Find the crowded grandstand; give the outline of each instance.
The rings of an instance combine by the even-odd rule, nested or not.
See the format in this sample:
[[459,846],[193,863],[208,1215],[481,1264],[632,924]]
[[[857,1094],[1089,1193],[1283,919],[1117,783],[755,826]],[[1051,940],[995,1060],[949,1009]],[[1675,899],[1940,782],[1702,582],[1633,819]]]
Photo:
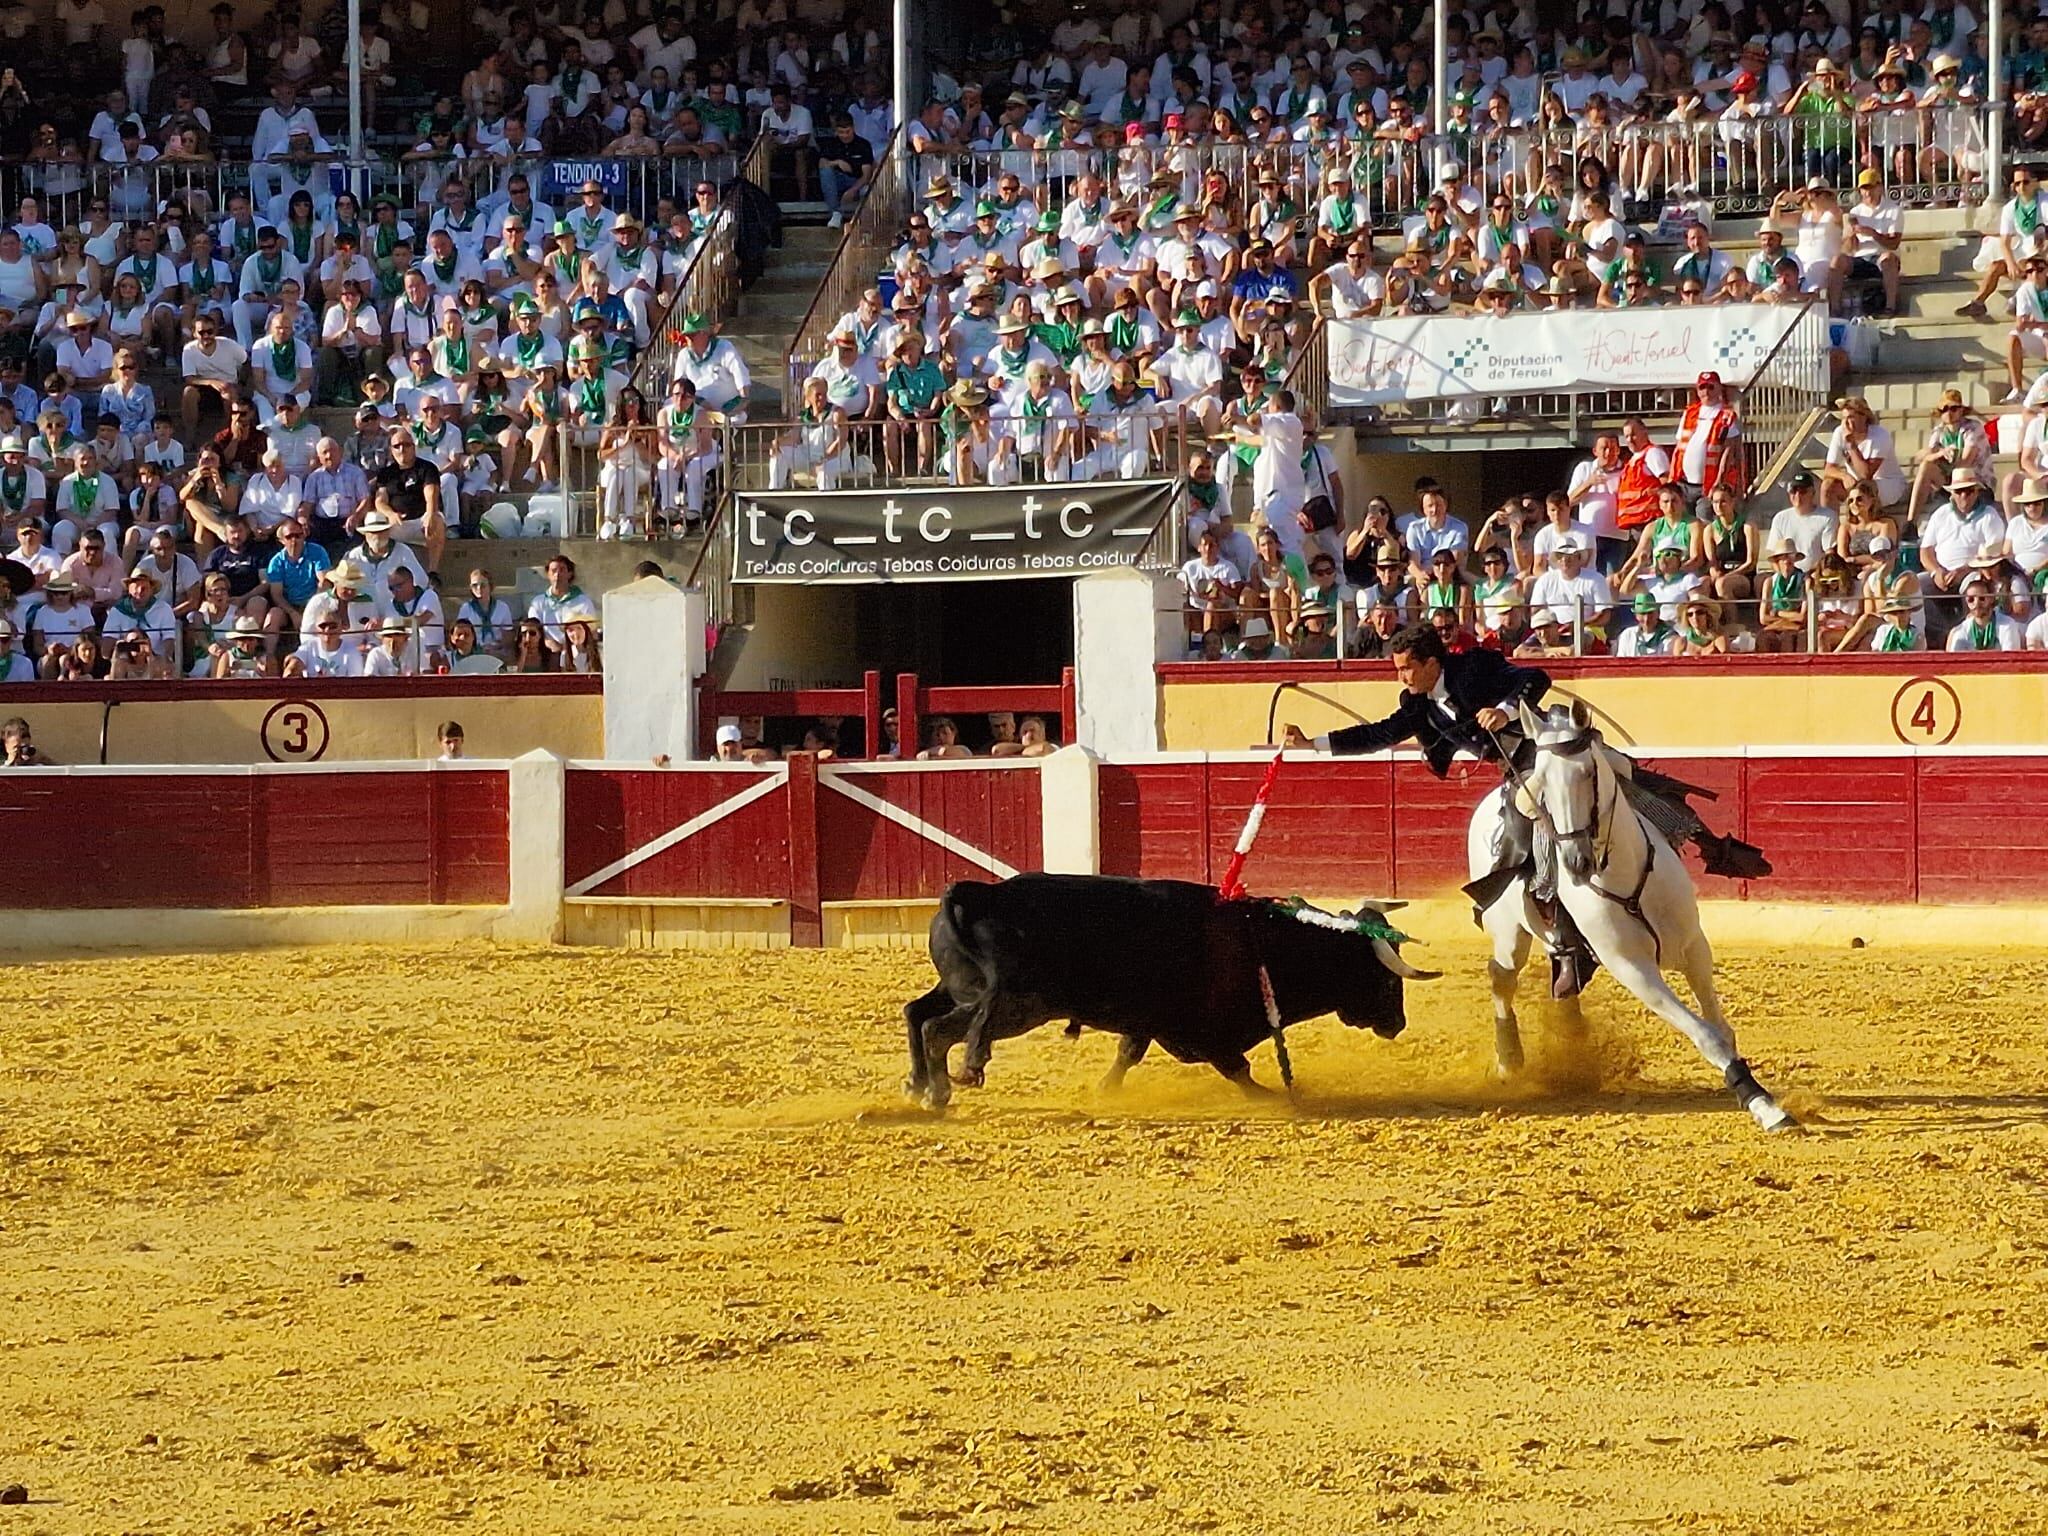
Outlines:
[[[1447,15],[1361,3],[1014,8],[928,71],[929,96],[896,124],[882,31],[838,5],[477,7],[462,59],[427,39],[425,8],[367,11],[351,50],[345,14],[116,12],[68,0],[51,19],[11,10],[0,96],[0,492],[10,544],[0,642],[7,680],[326,677],[602,670],[602,604],[563,547],[499,591],[478,539],[645,540],[689,571],[735,492],[923,483],[961,488],[1172,477],[1181,501],[1146,562],[1176,580],[1190,659],[1376,658],[1403,624],[1432,624],[1452,650],[1633,657],[2048,648],[2048,382],[2048,202],[2025,156],[2048,129],[2048,21],[2006,17],[2000,58],[1970,7],[1844,3],[1587,7],[1566,27],[1507,3]],[[1340,322],[1750,306],[1811,310],[1829,324],[1830,420],[1761,482],[1740,381],[1710,370],[1589,428],[1570,474],[1488,505],[1457,504],[1434,475],[1347,486],[1339,437],[1382,418],[1331,404],[1324,328]],[[1930,410],[1878,411],[1851,378],[1847,326],[1926,313],[1928,280],[1902,267],[1910,210],[1981,210],[1973,286],[1951,278],[1942,313],[2003,334],[2003,369],[1954,380]],[[725,327],[730,293],[698,307],[750,185],[846,237],[791,362],[781,421]],[[1516,400],[1460,405],[1445,420],[1478,433],[1516,419]]]

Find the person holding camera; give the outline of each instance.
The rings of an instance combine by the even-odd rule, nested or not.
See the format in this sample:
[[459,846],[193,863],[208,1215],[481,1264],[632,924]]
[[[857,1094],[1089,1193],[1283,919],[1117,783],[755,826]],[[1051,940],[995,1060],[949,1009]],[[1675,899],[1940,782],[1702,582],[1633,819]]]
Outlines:
[[25,718],[17,716],[0,723],[0,750],[4,750],[4,758],[0,758],[0,765],[8,768],[56,766],[53,761],[34,744],[29,724]]
[[225,471],[219,451],[212,443],[201,446],[197,461],[180,492],[180,501],[198,544],[217,543],[225,541],[228,522],[239,512],[241,489]]

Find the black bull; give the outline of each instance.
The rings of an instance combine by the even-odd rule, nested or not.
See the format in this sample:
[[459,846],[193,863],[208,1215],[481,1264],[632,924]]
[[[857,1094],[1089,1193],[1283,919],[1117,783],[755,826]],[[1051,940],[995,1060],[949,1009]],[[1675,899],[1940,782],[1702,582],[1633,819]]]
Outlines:
[[1246,1053],[1271,1032],[1258,972],[1264,966],[1283,1025],[1334,1013],[1346,1024],[1393,1038],[1406,1026],[1402,976],[1422,977],[1382,939],[1301,921],[1279,904],[1260,900],[1221,901],[1214,887],[1174,881],[1026,874],[995,884],[965,880],[947,888],[931,927],[928,946],[940,983],[905,1008],[911,1069],[906,1091],[937,1107],[949,1099],[948,1053],[964,1039],[969,1047],[960,1081],[978,1084],[992,1044],[1059,1018],[1123,1037],[1107,1084],[1114,1087],[1154,1042],[1180,1062],[1207,1063],[1245,1088],[1255,1090]]

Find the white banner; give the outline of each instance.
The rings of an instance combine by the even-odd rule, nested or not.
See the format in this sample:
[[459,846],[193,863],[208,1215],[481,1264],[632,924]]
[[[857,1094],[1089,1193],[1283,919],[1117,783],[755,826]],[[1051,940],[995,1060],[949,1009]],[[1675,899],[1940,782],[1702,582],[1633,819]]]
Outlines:
[[1328,321],[1330,405],[1339,408],[1417,400],[1569,393],[1592,390],[1691,385],[1700,372],[1717,371],[1731,389],[1745,385],[1806,312],[1801,306],[1759,305],[1546,311],[1507,317],[1409,317]]

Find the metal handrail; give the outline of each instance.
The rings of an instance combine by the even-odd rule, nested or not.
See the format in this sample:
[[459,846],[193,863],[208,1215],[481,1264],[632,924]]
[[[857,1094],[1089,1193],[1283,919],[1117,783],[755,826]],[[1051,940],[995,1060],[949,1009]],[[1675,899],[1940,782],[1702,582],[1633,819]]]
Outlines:
[[1747,483],[1753,487],[1771,483],[1782,470],[1781,461],[1797,453],[1811,436],[1818,418],[1829,402],[1828,310],[1816,296],[1807,300],[1794,324],[1780,337],[1744,386],[1735,391],[1734,402],[1742,428],[1742,442],[1753,472]]
[[[1968,168],[1981,164],[1993,109],[1969,104],[1893,114],[1856,114],[1844,120],[1772,115],[1744,122],[1632,122],[1604,128],[1476,127],[1470,134],[1393,133],[1382,123],[1369,138],[1344,125],[1332,142],[1137,143],[1112,149],[980,150],[917,155],[907,169],[917,186],[933,171],[947,172],[969,196],[1012,171],[1031,189],[1091,171],[1104,177],[1113,191],[1142,199],[1160,170],[1173,174],[1173,197],[1201,202],[1203,176],[1220,169],[1233,195],[1247,204],[1257,195],[1256,173],[1274,168],[1299,209],[1303,238],[1312,233],[1316,203],[1328,189],[1321,179],[1328,165],[1343,163],[1371,226],[1385,230],[1418,215],[1450,166],[1483,201],[1503,188],[1527,200],[1551,163],[1575,168],[1589,156],[1607,165],[1618,201],[1647,187],[1660,195],[1634,201],[1680,205],[1720,215],[1765,212],[1777,188],[1820,174],[1848,198],[1865,167],[1878,171],[1883,194],[1910,208],[1954,207],[1986,196],[1984,180]],[[1562,187],[1567,202],[1575,189],[1569,174]],[[1922,179],[1923,164],[1942,173]]]
[[1328,387],[1329,379],[1327,321],[1318,317],[1304,343],[1291,361],[1280,385],[1294,394],[1298,413],[1314,422],[1318,430],[1328,424]]
[[[724,185],[740,172],[740,157],[727,153],[702,158],[681,156],[537,156],[375,160],[352,166],[339,155],[315,156],[295,168],[285,161],[155,160],[132,165],[66,164],[50,169],[22,166],[23,185],[45,201],[45,219],[56,227],[78,223],[90,196],[106,195],[117,220],[150,217],[166,200],[182,199],[195,216],[220,217],[231,194],[265,188],[265,200],[303,188],[314,196],[316,219],[327,219],[333,198],[346,191],[355,194],[366,216],[373,200],[389,196],[406,214],[431,213],[443,184],[457,178],[471,186],[473,207],[496,197],[514,173],[528,177],[537,201],[549,200],[543,188],[550,167],[561,166],[578,173],[618,167],[623,185],[619,204],[646,219],[663,197],[674,197],[701,176]],[[268,207],[252,209],[259,222],[268,222]]]
[[878,160],[875,176],[858,210],[847,219],[830,265],[789,344],[784,402],[797,400],[803,375],[826,353],[829,329],[839,316],[854,307],[860,293],[874,284],[875,275],[894,247],[908,216],[914,191],[906,178],[907,155],[900,125],[893,132]]
[[703,313],[716,327],[727,315],[740,287],[737,257],[738,210],[734,184],[727,185],[720,199],[720,211],[711,233],[704,237],[674,291],[669,304],[656,316],[650,316],[650,343],[635,360],[630,382],[655,406],[665,394],[675,354],[682,344],[681,334],[670,321],[694,313]]

